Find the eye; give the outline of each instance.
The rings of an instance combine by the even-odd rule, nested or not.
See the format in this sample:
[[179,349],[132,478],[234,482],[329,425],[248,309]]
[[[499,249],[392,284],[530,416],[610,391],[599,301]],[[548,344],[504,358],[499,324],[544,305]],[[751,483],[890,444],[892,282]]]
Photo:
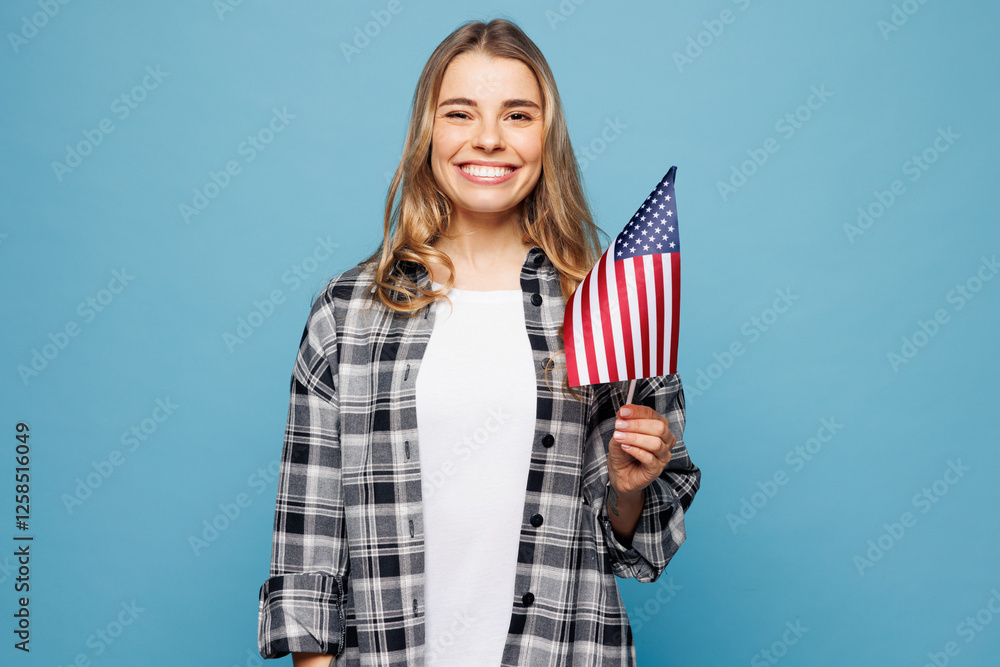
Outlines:
[[467,119],[471,117],[464,112],[460,111],[453,111],[446,114],[445,113],[445,117],[454,118]]
[[515,120],[532,120],[532,117],[530,115],[523,112],[513,112],[509,117],[510,119]]

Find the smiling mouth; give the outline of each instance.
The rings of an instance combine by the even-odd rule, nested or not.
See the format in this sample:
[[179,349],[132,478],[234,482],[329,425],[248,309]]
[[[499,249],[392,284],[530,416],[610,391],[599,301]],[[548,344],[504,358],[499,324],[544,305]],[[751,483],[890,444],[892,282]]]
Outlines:
[[465,173],[480,178],[493,178],[500,179],[514,172],[515,167],[494,167],[470,164],[461,164],[460,169]]

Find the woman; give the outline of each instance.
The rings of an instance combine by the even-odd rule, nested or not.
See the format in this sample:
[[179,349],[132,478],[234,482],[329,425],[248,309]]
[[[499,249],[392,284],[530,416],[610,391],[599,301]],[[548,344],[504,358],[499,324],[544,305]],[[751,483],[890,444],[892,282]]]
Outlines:
[[622,406],[626,383],[594,385],[568,392],[561,332],[566,299],[601,254],[597,231],[586,205],[552,73],[538,48],[510,21],[466,23],[438,45],[418,81],[404,154],[387,197],[384,240],[378,253],[332,280],[313,305],[295,362],[277,500],[271,574],[260,590],[259,645],[266,659],[292,653],[296,667],[335,664],[427,665],[634,665],[633,639],[614,575],[650,582],[658,577],[684,538],[683,517],[701,481],[681,440],[684,424],[684,396],[677,375],[639,379],[632,404]]

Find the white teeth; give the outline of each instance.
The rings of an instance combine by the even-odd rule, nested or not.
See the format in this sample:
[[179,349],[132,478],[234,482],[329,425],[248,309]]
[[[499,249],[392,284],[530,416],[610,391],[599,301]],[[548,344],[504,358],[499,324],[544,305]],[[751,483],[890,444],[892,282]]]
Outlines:
[[506,175],[515,170],[511,167],[490,167],[477,165],[465,164],[460,167],[465,172],[478,177],[493,178],[498,178]]

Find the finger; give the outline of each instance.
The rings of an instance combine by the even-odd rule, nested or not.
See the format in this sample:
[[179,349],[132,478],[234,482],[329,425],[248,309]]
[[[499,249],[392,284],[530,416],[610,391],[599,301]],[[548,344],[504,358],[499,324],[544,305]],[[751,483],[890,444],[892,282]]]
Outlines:
[[622,445],[629,445],[637,447],[658,455],[661,451],[666,451],[667,447],[663,440],[657,436],[640,433],[631,432],[615,431],[613,435],[614,440]]
[[645,419],[655,419],[663,417],[651,407],[639,404],[634,404],[630,403],[621,406],[616,414],[619,418],[636,419],[636,418]]
[[661,417],[654,419],[635,418],[625,419],[617,419],[615,423],[615,430],[645,434],[658,437],[667,442],[673,437],[670,431],[668,422]]
[[659,460],[652,452],[630,445],[622,444],[621,449],[626,453],[630,455],[642,464],[645,469],[655,470],[660,467]]

